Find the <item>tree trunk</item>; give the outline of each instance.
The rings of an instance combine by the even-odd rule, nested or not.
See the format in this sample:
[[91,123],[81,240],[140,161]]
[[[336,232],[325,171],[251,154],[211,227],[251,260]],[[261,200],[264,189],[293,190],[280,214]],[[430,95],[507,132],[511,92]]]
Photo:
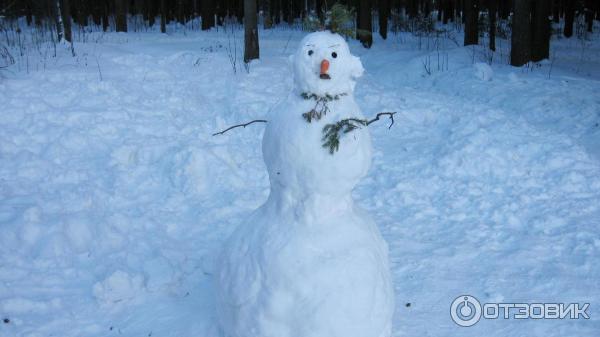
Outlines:
[[290,0],[281,0],[281,5],[282,17],[283,21],[289,24],[290,22],[291,24],[291,17],[289,13],[290,11]]
[[443,0],[444,11],[443,20],[443,24],[447,24],[449,20],[452,21],[454,20],[454,5],[453,0]]
[[244,44],[244,62],[247,63],[254,59],[259,59],[259,42],[258,38],[257,17],[257,7],[256,0],[244,0],[244,27],[245,31]]
[[553,0],[552,6],[553,20],[554,23],[559,23],[560,21],[560,1],[562,0]]
[[532,32],[531,55],[531,61],[537,62],[549,58],[550,21],[548,19],[550,11],[550,3],[546,0],[536,0],[533,7],[532,24],[533,27]]
[[379,32],[382,38],[385,39],[387,38],[388,28],[388,22],[390,11],[390,0],[378,0],[379,10]]
[[167,12],[166,4],[166,0],[160,0],[160,27],[161,33],[166,33],[166,10]]
[[521,66],[529,62],[531,56],[530,52],[531,38],[532,37],[531,30],[531,22],[530,18],[531,0],[515,0],[514,11],[512,22],[511,54],[511,65],[516,66]]
[[[315,0],[315,10],[317,15],[321,20],[324,16],[323,9],[323,1],[325,0]],[[270,0],[273,1],[277,1],[275,0]]]
[[573,29],[575,10],[575,0],[564,0],[565,19],[564,34],[565,37],[570,38],[573,34]]
[[[28,26],[31,26],[33,22],[33,7],[32,2],[33,1],[29,0],[25,2],[26,20]],[[0,13],[4,8],[3,6],[0,2]]]
[[246,0],[235,0],[236,2],[236,17],[239,23],[243,24],[244,8],[244,1]]
[[423,12],[425,17],[429,17],[429,16],[431,13],[431,0],[423,0],[425,1],[422,7],[423,8]]
[[127,11],[126,0],[115,0],[115,15],[116,31],[119,32],[127,32]]
[[290,10],[291,8],[290,15],[290,22],[293,23],[296,18],[302,18],[302,9],[304,0],[289,0],[290,2]]
[[507,20],[509,18],[511,7],[511,2],[512,2],[514,6],[514,2],[519,0],[517,0],[509,1],[511,0],[500,0],[499,3],[498,11],[499,17],[503,19],[503,20]]
[[[34,21],[35,25],[39,27],[40,26],[42,25],[42,19],[44,15],[43,14],[43,9],[41,5],[37,4],[37,5],[32,7],[34,17]],[[2,0],[0,0],[0,7],[2,7]]]
[[271,0],[264,0],[263,3],[263,18],[264,16],[263,23],[264,29],[268,29],[272,27],[273,23],[273,21],[271,15]]
[[591,33],[592,33],[593,27],[594,11],[593,4],[593,0],[586,0],[585,3],[585,19],[587,27],[587,31]]
[[60,43],[64,37],[64,25],[62,15],[62,11],[61,7],[60,0],[55,0],[55,12],[57,13],[54,13],[56,22],[57,38],[57,39]]
[[202,30],[208,30],[213,27],[215,26],[215,5],[214,0],[202,0],[201,5]]
[[177,0],[177,6],[176,4],[177,13],[176,18],[177,22],[183,25],[185,24],[184,9],[184,5],[183,0]]
[[478,0],[465,0],[464,5],[465,28],[464,43],[465,46],[470,45],[474,45],[478,44],[478,21],[479,11]]
[[281,20],[281,0],[271,0],[273,7],[272,15],[274,18],[274,24],[276,25],[280,24]]
[[226,1],[216,1],[217,6],[216,6],[215,10],[217,18],[217,25],[222,26],[225,24],[225,19],[227,15]]
[[69,0],[61,0],[61,11],[64,30],[64,37],[66,41],[71,42],[72,42],[72,38],[71,17]]
[[156,0],[152,0],[148,2],[146,7],[145,8],[145,13],[146,19],[148,22],[149,27],[153,27],[155,23],[156,17]]
[[[417,0],[407,0],[407,6],[406,10],[409,17],[409,18],[413,18],[417,17],[418,13],[418,4]],[[360,1],[362,0],[358,0],[359,2],[359,8],[360,6]]]
[[73,17],[77,23],[81,26],[88,26],[88,17],[89,11],[88,4],[83,0],[74,0],[74,4],[71,5],[74,7],[74,17]]
[[497,6],[498,6],[497,0],[489,0],[488,2],[489,24],[489,46],[490,50],[495,51],[496,49],[495,41],[496,29]]
[[94,1],[92,7],[92,15],[93,21],[95,25],[101,25],[102,9],[102,2],[100,1]]
[[366,48],[370,48],[372,44],[372,18],[371,13],[370,0],[358,0],[358,14],[357,35],[358,39],[362,44]]
[[102,24],[103,30],[104,32],[108,31],[109,27],[109,5],[108,0],[103,0],[101,6],[102,4]]

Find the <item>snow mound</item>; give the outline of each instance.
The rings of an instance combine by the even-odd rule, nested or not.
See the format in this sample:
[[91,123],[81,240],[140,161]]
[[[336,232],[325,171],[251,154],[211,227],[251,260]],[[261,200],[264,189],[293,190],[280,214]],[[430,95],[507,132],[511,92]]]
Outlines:
[[483,81],[491,81],[493,77],[494,73],[493,68],[492,70],[491,66],[486,63],[480,62],[474,64],[474,73],[476,77],[477,78]]
[[113,307],[117,304],[128,304],[136,299],[144,289],[143,282],[143,277],[140,275],[131,275],[125,271],[117,270],[101,282],[96,283],[93,287],[93,293],[99,304],[103,306]]

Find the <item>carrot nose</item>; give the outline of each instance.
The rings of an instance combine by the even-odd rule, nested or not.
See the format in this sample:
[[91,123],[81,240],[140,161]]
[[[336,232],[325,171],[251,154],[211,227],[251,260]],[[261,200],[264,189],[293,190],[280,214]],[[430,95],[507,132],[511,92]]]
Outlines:
[[330,64],[328,60],[324,59],[321,63],[320,70],[320,74],[327,74],[329,67]]

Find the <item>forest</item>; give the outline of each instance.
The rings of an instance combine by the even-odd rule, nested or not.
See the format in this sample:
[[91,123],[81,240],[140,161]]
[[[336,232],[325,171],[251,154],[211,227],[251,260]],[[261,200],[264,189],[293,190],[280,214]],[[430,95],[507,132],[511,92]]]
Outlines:
[[[568,38],[574,34],[582,35],[583,31],[592,32],[594,20],[600,20],[600,2],[592,0],[372,0],[340,1],[330,5],[324,0],[285,1],[279,0],[229,0],[225,1],[205,0],[101,0],[97,1],[77,0],[0,0],[0,13],[5,21],[25,16],[28,25],[52,25],[59,39],[72,40],[72,22],[81,27],[92,25],[101,26],[103,31],[125,32],[158,25],[164,34],[168,23],[177,22],[183,25],[201,17],[201,24],[197,29],[206,30],[234,21],[244,25],[246,31],[244,61],[259,58],[259,40],[257,26],[260,21],[264,29],[283,24],[289,25],[302,24],[313,18],[324,22],[334,4],[343,4],[348,12],[342,22],[367,49],[373,44],[372,34],[378,33],[385,40],[390,31],[431,32],[435,30],[434,21],[446,24],[450,22],[464,29],[464,45],[476,45],[481,34],[489,34],[488,45],[493,52],[496,47],[495,36],[511,37],[511,54],[510,63],[517,67],[531,61],[536,62],[549,57],[549,43],[552,34],[561,34]],[[552,31],[551,23],[558,23],[564,21],[559,31]],[[136,18],[134,27],[128,27],[128,17]]]

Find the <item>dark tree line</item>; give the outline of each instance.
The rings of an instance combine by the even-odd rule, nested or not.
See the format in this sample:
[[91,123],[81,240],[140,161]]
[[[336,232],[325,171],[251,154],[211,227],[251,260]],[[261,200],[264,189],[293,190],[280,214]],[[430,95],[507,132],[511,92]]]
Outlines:
[[[323,17],[325,11],[336,2],[323,0],[0,0],[0,14],[9,17],[25,17],[28,25],[41,25],[44,19],[55,20],[59,37],[72,42],[71,22],[83,27],[94,24],[106,31],[113,29],[119,32],[128,32],[128,17],[143,18],[143,24],[149,26],[160,25],[161,32],[166,32],[167,25],[172,22],[186,23],[202,17],[200,29],[205,30],[224,24],[226,20],[233,20],[245,25],[245,47],[244,59],[248,61],[259,56],[258,13],[262,13],[264,29],[268,29],[278,24],[299,22],[308,15]],[[389,30],[390,18],[400,16],[416,22],[432,18],[443,24],[451,22],[464,25],[464,45],[478,44],[480,35],[487,33],[489,40],[489,49],[496,50],[497,20],[508,20],[512,13],[511,64],[518,66],[531,61],[537,61],[548,57],[551,23],[564,21],[564,37],[573,37],[575,18],[583,17],[587,31],[592,31],[594,20],[600,19],[600,0],[342,0],[337,2],[355,9],[356,36],[367,49],[373,44],[373,20],[377,17],[380,36],[385,39]],[[486,17],[486,25],[481,25]]]

